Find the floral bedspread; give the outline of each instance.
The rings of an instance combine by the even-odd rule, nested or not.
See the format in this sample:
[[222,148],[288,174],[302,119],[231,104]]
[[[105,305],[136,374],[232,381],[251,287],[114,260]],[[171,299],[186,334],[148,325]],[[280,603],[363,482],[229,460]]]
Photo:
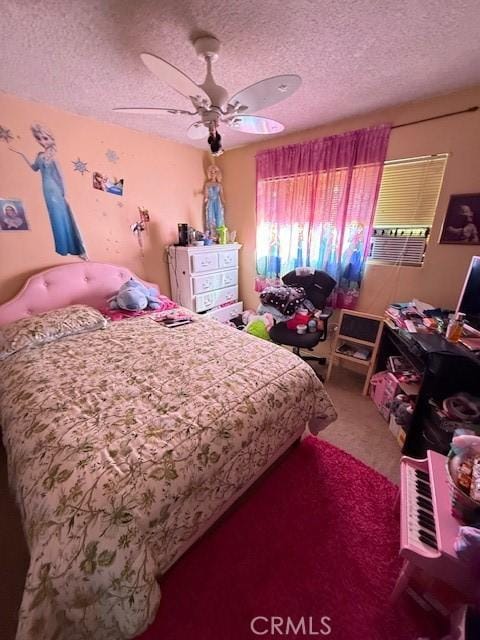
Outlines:
[[60,339],[49,344],[28,348],[7,358],[0,366],[0,419],[9,462],[10,481],[22,514],[30,555],[30,564],[19,617],[17,640],[118,640],[135,637],[152,621],[161,598],[157,578],[172,563],[181,547],[230,498],[265,466],[278,450],[308,420],[314,433],[337,417],[329,397],[309,366],[283,348],[207,319],[170,330],[147,318],[111,323],[106,329]]

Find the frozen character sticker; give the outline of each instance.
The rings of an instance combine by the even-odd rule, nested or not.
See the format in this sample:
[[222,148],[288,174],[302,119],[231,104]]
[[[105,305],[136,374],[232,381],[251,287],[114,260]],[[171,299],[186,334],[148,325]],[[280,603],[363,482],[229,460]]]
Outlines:
[[56,252],[61,255],[75,255],[87,260],[86,250],[72,211],[66,199],[63,180],[56,157],[57,150],[53,134],[45,127],[39,124],[33,124],[31,128],[32,134],[42,149],[37,155],[33,163],[21,152],[9,147],[11,151],[21,156],[32,170],[40,173],[44,198],[48,213],[52,230]]
[[93,172],[93,178],[92,182],[93,184],[93,188],[112,194],[116,195],[121,196],[123,195],[124,183],[124,179],[117,179],[116,177],[110,178],[104,175],[99,172]]

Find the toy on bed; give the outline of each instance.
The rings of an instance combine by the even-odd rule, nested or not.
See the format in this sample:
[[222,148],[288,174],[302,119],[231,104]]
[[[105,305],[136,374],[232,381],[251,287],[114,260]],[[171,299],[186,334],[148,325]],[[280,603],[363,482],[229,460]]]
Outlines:
[[178,305],[166,296],[157,293],[155,288],[149,288],[132,278],[124,283],[117,294],[108,300],[109,306],[102,310],[103,315],[110,319],[111,321],[115,321],[169,311],[178,307]]
[[137,311],[147,309],[157,310],[161,307],[157,292],[154,288],[149,288],[132,278],[131,278],[123,284],[116,295],[108,300],[110,309],[122,309],[128,311]]

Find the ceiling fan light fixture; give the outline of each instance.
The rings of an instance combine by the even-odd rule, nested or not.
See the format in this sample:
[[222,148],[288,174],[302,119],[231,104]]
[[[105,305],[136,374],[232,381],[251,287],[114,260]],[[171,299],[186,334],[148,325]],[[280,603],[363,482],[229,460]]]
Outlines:
[[277,134],[284,130],[284,125],[279,122],[263,116],[256,116],[255,112],[263,110],[284,100],[293,94],[301,84],[300,76],[293,74],[278,75],[259,81],[228,98],[227,90],[215,81],[212,71],[212,65],[217,60],[220,47],[220,41],[211,35],[205,35],[196,39],[193,43],[198,56],[206,63],[206,74],[203,83],[197,83],[176,67],[160,57],[146,52],[139,55],[150,72],[191,102],[194,110],[188,110],[173,108],[137,107],[116,108],[115,111],[134,114],[159,115],[163,114],[196,116],[197,121],[189,125],[186,136],[194,140],[207,139],[212,155],[221,155],[223,151],[218,125],[223,124],[238,132],[259,135]]

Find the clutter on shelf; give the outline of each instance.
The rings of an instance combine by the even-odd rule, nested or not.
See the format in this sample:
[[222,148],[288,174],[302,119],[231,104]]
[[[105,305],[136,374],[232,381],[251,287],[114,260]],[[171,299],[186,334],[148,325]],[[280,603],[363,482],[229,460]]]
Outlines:
[[[439,308],[435,308],[427,303],[415,299],[407,303],[392,303],[385,311],[385,321],[391,328],[404,330],[410,333],[438,333],[444,335],[449,342],[457,342],[462,339],[463,329],[465,314],[461,313],[452,313],[451,311]],[[480,350],[480,341],[474,345]]]
[[403,446],[408,428],[411,422],[415,407],[415,403],[420,387],[420,376],[410,368],[407,362],[402,356],[391,356],[387,363],[387,370],[376,373],[372,378],[370,384],[370,396],[381,414],[389,424],[389,428],[401,447]]
[[369,360],[371,356],[372,352],[371,348],[359,345],[355,345],[344,342],[336,348],[336,352],[345,355],[362,360]]
[[441,401],[430,398],[428,402],[428,410],[425,423],[424,436],[428,445],[432,448],[448,453],[452,436],[457,428],[469,429],[474,433],[480,434],[480,399],[466,393],[461,392],[448,397]]

